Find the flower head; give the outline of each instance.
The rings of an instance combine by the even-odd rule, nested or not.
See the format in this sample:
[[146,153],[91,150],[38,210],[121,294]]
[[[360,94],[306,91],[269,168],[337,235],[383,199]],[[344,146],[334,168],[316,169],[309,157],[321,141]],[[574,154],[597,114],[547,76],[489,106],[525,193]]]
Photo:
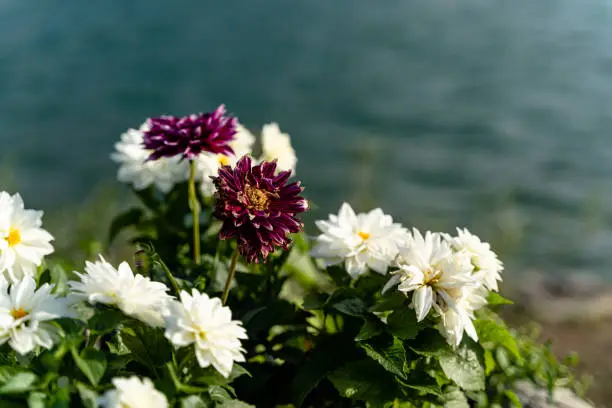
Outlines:
[[163,157],[157,160],[147,160],[154,151],[145,149],[143,145],[144,133],[148,128],[147,122],[138,129],[130,129],[121,135],[121,141],[115,144],[115,152],[110,156],[114,161],[120,164],[117,175],[119,181],[132,184],[135,190],[139,191],[153,185],[164,193],[168,193],[172,189],[175,184],[186,181],[188,173],[188,163],[182,161],[180,157]]
[[155,327],[163,326],[163,320],[161,316],[161,312],[166,303],[171,298],[167,294],[168,288],[162,283],[153,281],[149,278],[132,272],[131,268],[126,262],[122,262],[117,270],[100,255],[100,260],[94,263],[86,262],[85,273],[74,272],[79,276],[80,281],[70,281],[68,284],[77,298],[82,298],[93,304],[100,303],[117,307],[126,314]]
[[347,272],[354,278],[366,272],[368,267],[381,274],[386,274],[388,267],[397,255],[399,246],[408,238],[408,231],[399,224],[394,223],[391,216],[385,215],[379,207],[367,213],[356,214],[348,203],[344,203],[340,209],[338,215],[331,214],[328,221],[320,220],[315,223],[322,232],[316,239],[316,243],[311,252],[314,257],[322,258],[328,266],[344,262]]
[[398,290],[407,294],[413,292],[412,303],[419,321],[423,320],[433,308],[440,312],[448,307],[453,308],[455,304],[452,294],[465,285],[478,286],[471,274],[471,268],[466,268],[464,262],[454,256],[448,243],[443,240],[440,234],[427,231],[424,237],[419,231],[415,229],[406,246],[401,247],[396,262],[399,269],[393,272],[394,276],[387,284],[384,290],[399,283]]
[[185,117],[163,116],[149,119],[147,123],[148,129],[145,130],[143,144],[145,148],[152,151],[149,159],[154,160],[164,157],[170,157],[181,156],[189,160],[193,159],[203,152],[218,154],[229,155],[234,154],[229,144],[233,139],[236,132],[236,118],[226,115],[225,105],[220,105],[216,110],[210,113],[193,114]]
[[113,378],[112,381],[114,388],[106,392],[98,403],[104,408],[166,408],[169,406],[166,396],[155,388],[152,382],[149,378],[145,378],[141,379],[135,376],[128,378]]
[[51,293],[54,285],[44,284],[36,290],[36,284],[32,276],[26,276],[10,285],[4,278],[0,275],[0,345],[8,341],[11,347],[20,354],[27,354],[39,346],[49,349],[53,346],[57,336],[55,327],[45,322],[64,317],[73,317],[74,315],[66,298],[60,298]]
[[0,195],[0,273],[4,272],[12,281],[18,281],[24,276],[31,276],[35,274],[36,268],[41,264],[43,257],[53,252],[53,246],[49,243],[54,239],[47,231],[41,228],[43,211],[25,209],[23,201],[19,194],[11,195],[3,191]]
[[303,228],[303,224],[295,215],[308,210],[308,202],[298,195],[303,189],[298,182],[286,184],[290,176],[290,171],[284,171],[275,176],[276,162],[264,162],[252,167],[252,160],[248,155],[239,160],[234,168],[227,166],[220,167],[218,177],[213,178],[217,191],[215,195],[216,203],[214,215],[224,223],[219,235],[221,239],[237,237],[240,253],[249,262],[259,262],[260,258],[266,259],[269,253],[273,252],[275,245],[287,249],[291,241],[286,234],[299,232]]
[[472,234],[466,229],[457,228],[458,235],[454,238],[446,234],[446,238],[454,251],[465,256],[474,268],[473,273],[478,280],[481,280],[485,287],[494,291],[498,291],[498,286],[497,281],[502,281],[501,274],[503,270],[503,265],[491,248],[489,243],[483,242],[476,236]]
[[196,160],[196,167],[200,180],[200,190],[203,195],[207,197],[212,196],[215,191],[215,186],[211,177],[216,177],[221,166],[227,165],[234,166],[241,157],[252,152],[252,146],[255,142],[255,138],[242,124],[237,124],[237,132],[234,139],[229,144],[235,154],[230,155],[207,153],[203,153],[198,156]]
[[240,340],[248,338],[245,329],[241,326],[241,322],[232,320],[231,311],[228,307],[222,306],[221,300],[217,298],[210,298],[205,294],[193,289],[191,294],[185,291],[180,292],[180,301],[173,301],[169,304],[164,316],[166,323],[166,336],[175,347],[182,347],[194,344],[197,361],[201,367],[207,367],[211,365],[225,377],[229,377],[234,362],[245,362]]
[[455,290],[450,290],[449,292],[454,304],[452,308],[447,305],[440,309],[440,313],[441,319],[439,327],[440,331],[451,345],[456,346],[460,344],[465,333],[474,340],[478,342],[478,337],[473,322],[475,317],[474,312],[486,304],[486,289],[481,286],[465,286]]
[[282,133],[277,123],[270,123],[263,126],[261,136],[262,157],[260,161],[270,161],[277,160],[277,171],[291,170],[294,174],[297,161],[296,153],[291,144],[291,139],[289,135],[285,133]]

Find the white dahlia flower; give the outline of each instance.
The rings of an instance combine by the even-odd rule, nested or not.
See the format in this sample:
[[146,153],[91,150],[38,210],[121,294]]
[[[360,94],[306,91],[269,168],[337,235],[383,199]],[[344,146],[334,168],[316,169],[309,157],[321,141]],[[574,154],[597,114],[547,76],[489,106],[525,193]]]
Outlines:
[[287,133],[282,133],[277,123],[270,123],[263,126],[261,136],[262,158],[261,156],[260,161],[270,161],[277,160],[277,172],[288,170],[291,170],[294,176],[297,162],[297,159],[295,151],[292,146],[290,137]]
[[48,323],[48,321],[64,317],[74,317],[74,312],[70,309],[70,305],[66,298],[60,298],[51,293],[54,285],[44,284],[36,290],[36,284],[32,276],[26,276],[21,280],[13,282],[10,286],[4,277],[0,276],[0,344],[7,342],[14,350],[23,355],[33,351],[38,345],[50,350],[57,339],[57,332],[55,327]]
[[232,320],[230,307],[223,306],[219,298],[210,298],[205,294],[193,289],[190,295],[186,290],[181,292],[179,301],[170,302],[164,316],[166,323],[166,336],[175,347],[183,347],[193,344],[197,361],[201,367],[207,367],[211,365],[226,378],[230,375],[234,362],[245,362],[240,340],[248,338],[246,332],[239,321]]
[[117,307],[124,313],[155,327],[161,327],[163,323],[161,312],[170,297],[167,293],[168,289],[165,284],[153,281],[149,278],[132,272],[131,267],[124,261],[116,269],[100,255],[100,260],[95,262],[86,262],[85,273],[74,272],[79,276],[80,280],[67,282],[73,292],[73,296],[86,300],[92,304],[100,303]]
[[128,378],[113,378],[112,381],[114,388],[106,392],[99,402],[102,408],[167,408],[169,405],[166,396],[155,388],[152,382],[149,378],[145,378],[141,379],[135,376]]
[[19,194],[11,195],[3,191],[0,194],[0,274],[4,273],[12,282],[20,281],[24,276],[35,276],[37,266],[41,264],[44,257],[54,251],[53,246],[49,243],[54,239],[47,231],[41,228],[43,211],[25,209],[23,201]]
[[316,239],[311,255],[324,261],[327,266],[338,264],[343,262],[348,273],[354,278],[366,272],[368,268],[385,275],[389,266],[397,255],[399,248],[409,236],[407,230],[397,223],[393,223],[392,216],[384,214],[380,207],[367,213],[356,214],[348,203],[344,203],[340,209],[338,215],[330,214],[328,221],[322,220],[316,221],[316,225],[323,232]]

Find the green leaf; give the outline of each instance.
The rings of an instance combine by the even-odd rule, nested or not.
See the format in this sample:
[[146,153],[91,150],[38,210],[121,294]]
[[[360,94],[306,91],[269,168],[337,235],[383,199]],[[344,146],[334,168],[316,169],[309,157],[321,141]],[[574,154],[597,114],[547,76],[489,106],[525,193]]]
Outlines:
[[470,391],[479,391],[484,389],[485,385],[485,373],[477,352],[473,348],[477,346],[469,346],[465,343],[456,349],[455,353],[446,353],[439,356],[439,362],[445,375],[463,389]]
[[[0,395],[16,394],[23,393],[30,390],[37,379],[36,375],[30,372],[22,371],[17,371],[8,377],[3,377],[2,385],[0,387]],[[8,374],[6,370],[3,374],[4,375]]]
[[[207,391],[206,388],[194,386],[187,384],[182,383],[174,368],[173,362],[168,362],[165,364],[166,372],[168,373],[173,385],[176,390],[189,394],[200,394]],[[208,389],[210,393],[210,390],[218,388],[223,389],[219,386],[213,386]]]
[[395,291],[390,294],[386,295],[379,300],[376,304],[369,309],[369,311],[374,312],[382,312],[404,308],[407,298],[402,292]]
[[160,329],[152,328],[139,323],[132,327],[124,327],[120,334],[121,341],[130,351],[134,360],[142,364],[146,367],[152,368],[159,367],[171,360],[172,350],[170,345]]
[[442,397],[443,395],[442,391],[435,378],[433,378],[420,370],[412,371],[408,377],[408,379],[404,381],[400,381],[403,386],[422,392],[426,394],[434,395],[437,397]]
[[304,299],[301,307],[305,310],[315,310],[323,308],[326,302],[326,299],[324,295],[316,292],[311,292],[306,295]]
[[112,222],[109,230],[108,243],[112,243],[118,234],[124,229],[128,227],[136,225],[141,222],[144,217],[144,211],[140,208],[135,207],[127,210],[114,218]]
[[128,320],[128,317],[119,310],[113,308],[102,307],[96,308],[96,312],[88,321],[88,326],[94,334],[103,334],[111,332],[119,327],[123,322]]
[[204,369],[200,372],[194,373],[194,377],[196,377],[195,382],[211,386],[214,385],[224,385],[233,382],[237,378],[243,375],[247,375],[250,376],[250,373],[244,368],[238,364],[234,364],[232,368],[232,372],[228,378],[223,377],[217,370],[211,367]]
[[513,336],[503,324],[504,323],[499,323],[491,319],[477,319],[474,323],[479,339],[482,344],[490,343],[494,345],[499,345],[505,348],[515,357],[520,361],[521,357],[515,340]]
[[248,404],[242,401],[236,400],[228,400],[214,406],[217,408],[255,408],[255,406],[253,405]]
[[484,352],[485,373],[486,376],[488,376],[494,371],[496,367],[496,363],[494,358],[490,350],[485,349]]
[[28,408],[45,408],[46,405],[47,395],[41,392],[31,392],[29,395],[27,400]]
[[348,343],[344,338],[337,336],[330,336],[324,340],[315,348],[305,355],[305,361],[300,367],[291,385],[291,394],[296,406],[300,406],[311,391],[325,378],[327,374],[340,366],[345,361],[347,353],[353,352],[352,342]]
[[329,374],[327,377],[338,391],[341,396],[355,400],[367,402],[373,406],[381,406],[387,401],[393,400],[394,395],[398,393],[397,387],[393,376],[373,361],[368,359],[349,363],[337,370]]
[[512,304],[514,303],[510,300],[505,298],[498,293],[496,292],[490,291],[492,292],[489,292],[486,299],[489,306],[504,305],[508,304]]
[[83,383],[77,382],[76,386],[82,403],[85,408],[97,408],[98,406],[97,399],[98,401],[98,396],[95,391],[94,391],[89,388]]
[[51,282],[55,285],[53,289],[53,293],[59,295],[63,295],[68,291],[68,287],[67,283],[69,279],[68,274],[61,265],[55,264],[50,268],[50,272]]
[[363,348],[368,356],[377,362],[386,370],[404,379],[406,378],[403,368],[406,357],[406,353],[402,341],[394,337],[381,337],[365,342],[359,343],[359,346]]
[[366,307],[364,303],[361,299],[357,298],[353,298],[349,299],[345,299],[333,304],[333,308],[342,313],[348,315],[352,316],[359,317],[363,316],[366,312]]
[[455,387],[449,387],[444,396],[444,408],[469,408],[470,406],[465,395],[459,388]]
[[376,318],[368,316],[365,316],[363,325],[359,332],[355,338],[355,341],[361,341],[370,339],[383,333],[384,329],[384,325]]
[[85,349],[79,354],[77,349],[74,346],[71,351],[74,361],[81,371],[85,375],[92,385],[97,386],[102,378],[106,369],[107,362],[104,352],[91,348]]
[[405,309],[399,309],[394,311],[387,319],[387,324],[390,332],[395,336],[405,340],[410,340],[415,339],[420,330],[423,329],[423,325],[420,325],[417,321],[415,311],[407,308]]
[[523,406],[520,400],[514,391],[510,390],[505,390],[504,394],[508,399],[514,408],[522,408]]
[[409,343],[411,350],[420,355],[428,357],[435,357],[446,354],[453,353],[452,349],[438,331],[433,329],[425,329],[420,332],[415,340]]
[[195,395],[192,395],[182,399],[180,407],[183,408],[210,408],[211,406],[212,405],[206,402],[199,396]]
[[186,397],[181,400],[181,408],[210,408],[211,406],[212,405],[202,399],[203,398],[198,395],[191,395],[187,397]]

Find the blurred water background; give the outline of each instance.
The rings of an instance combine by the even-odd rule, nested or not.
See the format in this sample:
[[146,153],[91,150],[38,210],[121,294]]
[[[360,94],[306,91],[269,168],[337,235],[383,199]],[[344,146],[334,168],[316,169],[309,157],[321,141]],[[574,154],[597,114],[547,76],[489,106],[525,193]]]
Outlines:
[[493,242],[517,275],[527,267],[558,274],[587,270],[612,278],[612,109],[612,3],[602,0],[459,0],[334,0],[187,1],[113,0],[98,2],[47,0],[43,2],[0,0],[0,155],[3,187],[21,191],[29,206],[51,212],[81,201],[99,186],[113,183],[116,169],[108,157],[122,130],[138,125],[148,116],[210,110],[224,101],[246,126],[257,131],[265,122],[276,121],[292,136],[299,160],[297,172],[316,206],[312,218],[335,212],[345,198],[362,210],[378,205],[408,225],[435,230],[453,230],[455,225],[465,225]]

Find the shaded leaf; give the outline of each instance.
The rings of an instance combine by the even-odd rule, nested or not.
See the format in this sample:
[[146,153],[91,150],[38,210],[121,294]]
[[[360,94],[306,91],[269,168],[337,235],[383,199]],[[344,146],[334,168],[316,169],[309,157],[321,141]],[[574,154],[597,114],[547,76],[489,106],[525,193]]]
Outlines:
[[485,385],[485,372],[478,355],[474,348],[469,346],[464,343],[456,349],[455,353],[445,353],[439,356],[439,362],[445,375],[463,389],[471,391],[479,391],[484,389]]
[[359,346],[364,349],[367,355],[381,365],[386,370],[402,378],[406,378],[403,368],[406,357],[406,353],[402,341],[394,337],[387,336],[389,337],[378,338],[365,342],[360,342]]
[[499,323],[491,319],[477,319],[474,323],[480,342],[484,344],[491,343],[494,345],[499,345],[505,348],[515,357],[520,361],[521,359],[515,339],[502,322]]
[[77,349],[74,346],[71,350],[74,361],[81,371],[85,375],[92,385],[97,386],[99,383],[105,372],[107,363],[105,354],[102,351],[90,348],[84,350],[79,354]]
[[355,341],[360,341],[367,340],[378,335],[382,334],[384,330],[384,325],[377,318],[366,316],[364,319],[364,324],[355,338]]
[[393,335],[405,340],[410,340],[415,339],[419,331],[423,329],[423,325],[420,325],[417,321],[415,311],[407,308],[405,309],[399,309],[394,311],[387,319],[387,323],[389,330]]
[[355,400],[365,401],[374,406],[381,406],[386,402],[392,400],[398,392],[393,376],[374,361],[370,360],[359,360],[361,361],[351,362],[329,374],[328,377],[341,396]]
[[36,375],[30,372],[22,371],[17,371],[8,377],[3,378],[3,383],[0,387],[0,395],[17,394],[25,392],[30,390],[37,379]]
[[115,217],[111,223],[109,231],[108,242],[112,243],[118,234],[126,228],[132,226],[136,225],[141,222],[144,217],[144,211],[140,208],[135,207],[127,210],[120,214]]

